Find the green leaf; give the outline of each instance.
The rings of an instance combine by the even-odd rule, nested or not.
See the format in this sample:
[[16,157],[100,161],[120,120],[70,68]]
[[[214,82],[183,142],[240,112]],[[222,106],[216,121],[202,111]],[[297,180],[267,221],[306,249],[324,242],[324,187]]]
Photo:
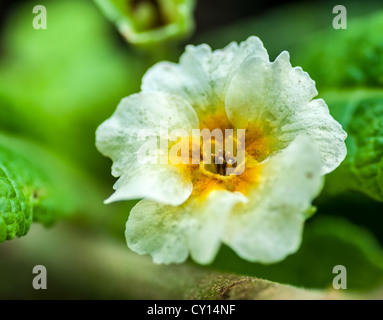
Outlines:
[[324,200],[328,196],[349,194],[351,199],[354,195],[349,191],[357,191],[375,200],[383,201],[383,92],[382,88],[383,82],[383,10],[378,11],[363,17],[348,19],[347,30],[337,30],[330,28],[304,41],[294,49],[293,59],[315,80],[321,96],[327,103],[334,118],[341,123],[348,134],[346,142],[348,152],[345,161],[334,172],[327,176],[321,199]]
[[23,236],[28,232],[32,222],[39,222],[46,226],[51,225],[59,219],[65,217],[79,209],[81,201],[79,190],[81,183],[76,184],[75,173],[60,160],[34,144],[12,137],[0,134],[0,242]]
[[348,134],[346,142],[348,152],[346,158],[339,168],[327,176],[326,183],[322,197],[344,194],[350,191],[358,191],[378,201],[383,201],[383,91],[377,90],[353,89],[355,90],[336,90],[324,92],[322,96],[329,105],[332,114],[342,125]]
[[377,12],[360,18],[348,19],[347,30],[337,30],[330,28],[318,35],[312,37],[307,41],[303,41],[301,45],[296,49],[292,55],[293,59],[315,80],[319,88],[363,86],[368,87],[378,87],[383,85],[383,11]]
[[298,252],[288,257],[280,263],[266,266],[260,264],[247,262],[239,258],[227,247],[222,249],[212,267],[219,270],[260,277],[273,281],[299,286],[314,288],[331,288],[333,279],[337,275],[332,273],[334,265],[344,265],[347,270],[347,290],[368,290],[383,284],[383,252],[378,243],[369,231],[351,223],[344,219],[327,216],[318,216],[310,221],[305,229],[302,245]]

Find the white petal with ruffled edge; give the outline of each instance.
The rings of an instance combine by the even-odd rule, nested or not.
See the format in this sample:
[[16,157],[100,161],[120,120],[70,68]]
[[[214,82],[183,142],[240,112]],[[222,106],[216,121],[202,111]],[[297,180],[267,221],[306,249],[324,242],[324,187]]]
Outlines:
[[254,57],[250,57],[244,61],[230,83],[226,99],[226,111],[231,122],[238,128],[246,128],[249,123],[258,126],[262,126],[262,132],[272,137],[275,144],[275,151],[279,151],[285,148],[299,135],[308,135],[316,145],[322,162],[321,172],[325,174],[331,172],[344,160],[347,151],[344,141],[347,135],[338,122],[333,119],[324,101],[320,99],[312,100],[317,94],[314,81],[299,67],[293,68],[289,61],[289,56],[288,52],[282,52],[273,63]]
[[302,231],[307,212],[311,207],[311,201],[318,195],[323,183],[320,172],[321,163],[314,145],[307,137],[299,137],[282,152],[262,163],[260,179],[256,186],[248,196],[249,203],[236,207],[228,218],[223,240],[228,245],[235,250],[238,255],[247,260],[268,263],[276,262],[281,260],[298,249],[301,241]]
[[226,221],[228,215],[236,204],[247,201],[245,197],[239,193],[232,193],[227,191],[217,190],[210,193],[204,201],[200,203],[196,203],[196,199],[191,199],[181,206],[176,207],[159,204],[155,202],[144,200],[140,201],[132,210],[126,225],[126,237],[128,245],[132,250],[140,254],[150,254],[153,258],[154,262],[167,264],[184,262],[190,254],[195,261],[202,264],[210,263],[214,258],[219,248]]
[[238,44],[234,42],[230,44],[223,49],[213,51],[208,45],[204,44],[197,46],[188,45],[185,52],[181,57],[179,64],[167,62],[160,62],[147,71],[143,78],[141,89],[144,91],[158,91],[167,92],[180,95],[189,101],[198,112],[202,112],[208,109],[211,112],[218,108],[223,107],[227,89],[233,76],[243,61],[249,56],[255,56],[266,61],[270,61],[267,52],[259,38],[250,36],[247,40]]
[[165,204],[176,206],[181,204],[188,199],[193,189],[193,184],[181,170],[180,168],[169,164],[147,164],[146,166],[138,165],[137,168],[131,168],[123,174],[114,186],[115,191],[105,202],[106,204],[117,201],[137,199],[141,199],[143,198]]
[[[160,124],[165,121],[168,125],[168,131],[181,128],[191,134],[191,130],[198,127],[198,118],[194,110],[187,101],[180,97],[166,93],[154,92],[147,92],[132,95],[122,100],[115,113],[98,128],[96,134],[96,144],[99,151],[113,160],[112,172],[114,176],[122,176],[115,185],[116,192],[106,202],[142,198],[147,198],[167,204],[176,205],[183,203],[189,196],[192,190],[192,182],[175,166],[157,164],[157,158],[155,164],[147,163],[141,163],[138,154],[140,149],[146,141],[138,139],[137,135],[146,130],[155,137],[160,136]],[[159,146],[154,152],[159,155],[160,151]]]

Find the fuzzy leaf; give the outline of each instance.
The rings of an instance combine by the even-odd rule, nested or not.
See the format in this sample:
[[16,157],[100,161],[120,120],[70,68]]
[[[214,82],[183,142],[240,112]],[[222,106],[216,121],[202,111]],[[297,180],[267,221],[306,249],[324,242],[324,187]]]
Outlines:
[[378,201],[383,201],[383,91],[361,90],[333,91],[325,92],[323,96],[330,106],[333,116],[341,123],[348,134],[346,142],[348,152],[346,158],[339,168],[327,176],[324,194],[332,196],[346,193],[350,191],[358,191]]
[[78,190],[72,178],[74,174],[59,160],[39,147],[28,142],[0,134],[0,242],[23,236],[27,233],[33,221],[48,226],[79,208],[80,201]]
[[334,172],[327,176],[323,195],[330,196],[345,194],[351,191],[358,191],[378,201],[383,201],[383,92],[381,88],[383,83],[383,11],[379,11],[359,18],[353,18],[348,21],[347,30],[337,30],[330,28],[304,41],[294,49],[296,62],[304,68],[316,82],[321,96],[327,103],[331,113],[336,120],[341,123],[348,135],[346,142],[347,148],[347,156],[343,163]]

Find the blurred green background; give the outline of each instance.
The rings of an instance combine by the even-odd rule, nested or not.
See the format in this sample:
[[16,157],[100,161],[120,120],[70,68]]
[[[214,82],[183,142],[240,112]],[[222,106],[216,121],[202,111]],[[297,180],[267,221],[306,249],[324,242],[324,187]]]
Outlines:
[[[345,265],[348,272],[348,290],[358,292],[377,290],[383,285],[383,209],[383,3],[379,1],[346,1],[348,22],[346,30],[335,30],[332,26],[334,1],[284,3],[276,1],[186,1],[188,10],[179,17],[175,11],[169,19],[175,28],[162,30],[163,23],[150,18],[154,11],[142,9],[139,16],[121,11],[121,19],[102,9],[101,1],[79,0],[46,1],[6,1],[1,3],[0,51],[0,243],[0,283],[0,298],[122,298],[117,290],[106,280],[109,261],[104,266],[102,257],[88,257],[97,261],[93,266],[101,270],[96,277],[83,273],[89,266],[86,249],[93,243],[97,247],[105,238],[121,250],[112,255],[101,250],[98,254],[120,261],[119,255],[133,255],[125,245],[124,226],[134,201],[105,205],[101,202],[111,194],[114,180],[110,174],[111,161],[98,154],[93,143],[96,127],[112,114],[121,98],[139,90],[142,75],[154,63],[163,59],[176,61],[186,44],[208,43],[214,49],[220,48],[232,41],[242,41],[252,34],[260,37],[273,60],[282,50],[289,50],[293,66],[301,66],[316,82],[320,97],[325,99],[333,115],[344,127],[349,135],[347,140],[348,154],[343,164],[326,178],[326,185],[320,197],[315,202],[317,213],[307,221],[302,246],[298,252],[280,263],[266,266],[241,260],[228,247],[223,247],[213,264],[202,268],[259,277],[278,282],[310,288],[330,288],[333,280],[332,268],[336,265]],[[54,284],[45,292],[33,290],[31,271],[34,265],[46,263]],[[34,30],[32,9],[37,3],[47,7],[47,30]],[[139,25],[138,32],[147,32],[138,38],[126,38],[117,31],[120,20]],[[84,235],[90,238],[88,245],[79,245],[75,239]],[[50,229],[42,229],[33,224],[28,234],[32,222],[39,222]],[[65,266],[65,260],[78,262],[73,266]],[[128,298],[137,298],[132,291]],[[149,286],[146,295],[151,298]]]

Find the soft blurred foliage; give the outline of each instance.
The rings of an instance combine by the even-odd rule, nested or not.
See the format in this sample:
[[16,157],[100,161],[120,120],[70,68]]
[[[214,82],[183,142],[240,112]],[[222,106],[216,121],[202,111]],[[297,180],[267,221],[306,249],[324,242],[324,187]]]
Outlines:
[[[37,31],[31,27],[31,5],[23,6],[8,17],[3,39],[4,53],[0,62],[0,95],[4,105],[0,111],[0,126],[37,139],[59,152],[66,154],[98,171],[101,157],[96,151],[94,145],[94,131],[98,124],[111,114],[119,100],[129,93],[139,88],[140,78],[144,63],[130,52],[119,47],[116,37],[112,37],[112,28],[98,11],[96,7],[87,1],[43,1],[39,4],[49,6],[48,29]],[[89,161],[90,156],[94,161]]]
[[[62,0],[58,1],[39,1],[48,9],[48,29],[36,31],[31,27],[33,2],[25,2],[7,15],[1,38],[0,77],[0,241],[26,234],[32,220],[48,225],[62,217],[72,215],[72,224],[95,228],[123,240],[123,228],[133,202],[103,206],[102,201],[111,193],[110,161],[102,157],[94,148],[94,132],[98,125],[111,115],[120,99],[139,89],[141,77],[148,67],[161,56],[170,59],[178,55],[181,45],[167,46],[169,31],[152,30],[154,9],[150,6],[137,9],[135,18],[129,8],[121,7],[122,1],[97,1],[108,17],[121,28],[122,21],[130,25],[141,38],[158,44],[141,50],[123,42],[106,18],[93,2],[84,0]],[[319,211],[308,221],[300,251],[279,263],[268,266],[243,261],[225,246],[210,268],[266,278],[270,280],[302,286],[324,288],[331,286],[333,277],[332,268],[336,265],[345,265],[348,271],[348,289],[367,290],[383,284],[383,235],[380,227],[383,222],[383,84],[383,5],[380,1],[354,2],[346,4],[349,18],[347,30],[335,30],[331,27],[333,2],[310,4],[306,2],[275,7],[269,11],[216,29],[196,33],[190,41],[194,43],[206,42],[214,48],[222,47],[232,41],[242,41],[250,35],[259,35],[273,60],[282,50],[289,50],[293,65],[301,65],[316,82],[319,93],[327,102],[333,115],[344,127],[349,135],[347,141],[348,155],[342,166],[329,176],[322,194],[316,202]],[[175,32],[181,39],[191,31],[193,1],[159,1],[162,6],[185,5],[183,16],[172,15],[178,19]],[[9,203],[13,191],[20,197],[13,208]],[[114,10],[104,8],[106,2]]]

